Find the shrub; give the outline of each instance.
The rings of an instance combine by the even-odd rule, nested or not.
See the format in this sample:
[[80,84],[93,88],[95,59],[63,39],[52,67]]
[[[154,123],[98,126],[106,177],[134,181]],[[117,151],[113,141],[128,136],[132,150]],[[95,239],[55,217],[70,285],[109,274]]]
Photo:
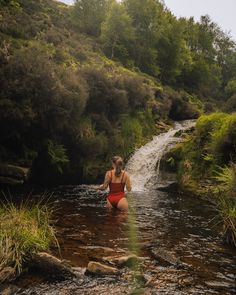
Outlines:
[[110,106],[109,115],[112,121],[113,118],[116,119],[118,118],[120,114],[128,113],[128,103],[127,92],[124,90],[122,90],[114,88],[111,92],[110,97],[109,108]]
[[144,84],[144,79],[140,77],[136,77],[124,76],[121,83],[124,85],[122,86],[126,91],[128,95],[128,100],[130,109],[135,110],[144,107],[146,102],[148,101],[148,99],[151,95],[151,88]]
[[105,117],[107,116],[96,114],[92,114],[91,116],[92,120],[94,123],[96,131],[100,133],[103,132],[105,132],[108,136],[112,136],[114,132],[113,126],[112,126],[110,121]]
[[31,180],[36,183],[45,184],[56,182],[62,178],[63,174],[67,169],[69,165],[69,159],[67,155],[67,152],[64,146],[52,140],[49,140],[44,143],[42,143],[42,147],[33,163],[32,167]]
[[189,103],[178,97],[174,97],[176,98],[172,98],[172,102],[171,107],[169,114],[169,117],[174,120],[180,120],[195,119],[199,116],[199,112],[198,111],[194,105]]
[[165,87],[165,95],[171,102],[171,104],[168,116],[172,119],[175,120],[181,120],[194,119],[198,118],[200,113],[200,109],[199,102],[195,99],[183,91],[181,92],[175,91],[168,87]]
[[89,87],[89,96],[85,112],[87,113],[108,114],[109,110],[110,91],[112,87],[111,83],[106,74],[104,70],[98,70],[94,68],[90,67],[88,68],[87,68],[82,71],[82,75],[85,79],[86,80]]
[[211,148],[213,153],[216,157],[219,164],[229,164],[230,161],[235,161],[236,159],[236,112],[235,114],[227,115],[222,122],[221,126],[217,125],[220,127],[216,128],[216,125],[212,133],[212,141]]
[[229,98],[226,102],[223,108],[224,110],[225,111],[230,113],[232,112],[236,112],[236,94],[235,94]]
[[121,133],[124,138],[125,145],[124,148],[123,155],[126,157],[137,147],[141,145],[143,143],[142,128],[142,127],[138,119],[131,117],[123,117],[121,120]]
[[225,92],[230,95],[236,94],[236,80],[231,80],[231,82],[230,80],[225,88]]

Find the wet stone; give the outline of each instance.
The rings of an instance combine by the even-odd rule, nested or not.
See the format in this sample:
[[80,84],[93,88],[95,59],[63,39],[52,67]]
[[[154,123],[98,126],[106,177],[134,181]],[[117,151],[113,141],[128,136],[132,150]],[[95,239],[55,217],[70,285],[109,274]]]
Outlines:
[[137,255],[131,254],[131,255],[116,257],[104,257],[103,260],[107,261],[113,264],[115,264],[121,267],[126,266],[131,267],[136,264],[139,263],[140,259]]
[[93,261],[90,261],[87,267],[85,274],[103,275],[107,275],[116,274],[116,275],[120,273],[118,269],[101,263]]
[[180,266],[184,267],[184,264],[176,257],[171,253],[170,252],[165,250],[161,248],[157,248],[159,249],[151,249],[151,252],[155,259],[156,259],[161,263],[165,265],[169,266],[182,267]]

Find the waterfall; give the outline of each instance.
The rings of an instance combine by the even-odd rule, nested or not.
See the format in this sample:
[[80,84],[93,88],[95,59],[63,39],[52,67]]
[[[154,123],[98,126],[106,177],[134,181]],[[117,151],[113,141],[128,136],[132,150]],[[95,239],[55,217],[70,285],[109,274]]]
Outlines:
[[153,137],[152,141],[148,142],[147,144],[136,150],[126,165],[126,169],[129,173],[131,177],[133,191],[144,191],[157,188],[158,186],[159,175],[160,161],[164,153],[170,150],[177,142],[181,141],[181,137],[175,136],[177,132],[187,130],[194,126],[195,122],[192,120],[184,121],[180,123],[176,122],[173,128],[172,128],[167,132]]

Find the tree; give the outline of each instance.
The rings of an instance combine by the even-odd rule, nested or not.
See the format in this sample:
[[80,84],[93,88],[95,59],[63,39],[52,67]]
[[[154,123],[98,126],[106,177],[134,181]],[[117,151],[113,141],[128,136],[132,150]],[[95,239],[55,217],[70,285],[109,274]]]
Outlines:
[[181,83],[180,79],[178,79],[181,75],[183,71],[188,71],[191,66],[192,62],[192,57],[190,49],[188,47],[184,38],[184,27],[181,20],[177,20],[172,14],[167,13],[166,15],[165,26],[159,39],[156,47],[158,52],[158,63],[161,72],[160,77],[163,82],[170,84],[176,84],[176,82]]
[[163,5],[159,1],[153,0],[125,0],[124,3],[126,7],[128,13],[132,19],[132,22],[135,29],[135,45],[133,46],[133,50],[132,55],[136,65],[143,71],[152,75],[157,76],[159,73],[159,69],[156,63],[158,54],[156,47],[157,41],[161,33],[162,28],[161,24],[163,20]]
[[102,25],[101,38],[103,42],[105,51],[109,57],[113,59],[116,58],[120,59],[121,61],[125,61],[129,56],[129,50],[134,40],[134,29],[132,26],[132,21],[130,17],[127,13],[123,4],[114,3],[111,7],[106,19]]
[[76,0],[74,5],[73,14],[74,19],[78,26],[81,31],[82,32],[91,35],[98,36],[100,35],[101,27],[101,23],[104,21],[106,14],[107,9],[110,2],[109,0]]

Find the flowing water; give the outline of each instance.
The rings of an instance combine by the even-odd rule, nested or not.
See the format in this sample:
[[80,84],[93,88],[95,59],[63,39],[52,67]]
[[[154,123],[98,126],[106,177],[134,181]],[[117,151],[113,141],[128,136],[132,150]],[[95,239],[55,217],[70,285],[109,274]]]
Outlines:
[[157,188],[161,185],[159,176],[160,161],[164,153],[177,143],[181,139],[178,135],[177,137],[176,134],[189,129],[194,126],[195,122],[190,120],[182,123],[176,123],[174,127],[167,132],[154,137],[153,140],[148,143],[136,151],[130,159],[126,167],[132,178],[132,183],[133,191],[149,191]]
[[[56,209],[53,221],[61,248],[61,256],[82,272],[90,260],[100,260],[106,256],[115,256],[133,252],[137,253],[142,258],[141,271],[147,283],[135,293],[131,293],[138,285],[134,285],[134,280],[128,269],[119,276],[109,276],[98,278],[93,278],[86,276],[77,279],[60,282],[46,281],[42,278],[33,281],[26,277],[22,278],[19,283],[23,290],[23,294],[105,294],[166,294],[170,295],[209,294],[236,294],[236,265],[236,251],[222,243],[220,230],[214,217],[216,213],[212,205],[190,195],[184,195],[175,191],[169,192],[160,191],[155,189],[158,182],[159,161],[163,153],[180,139],[174,135],[179,131],[188,129],[192,123],[177,124],[171,131],[153,138],[151,142],[135,152],[127,166],[133,182],[134,191],[128,195],[131,210],[128,215],[115,211],[107,211],[105,207],[105,194],[96,192],[93,186],[69,186],[56,188],[51,202]],[[52,253],[59,255],[56,247]]]

